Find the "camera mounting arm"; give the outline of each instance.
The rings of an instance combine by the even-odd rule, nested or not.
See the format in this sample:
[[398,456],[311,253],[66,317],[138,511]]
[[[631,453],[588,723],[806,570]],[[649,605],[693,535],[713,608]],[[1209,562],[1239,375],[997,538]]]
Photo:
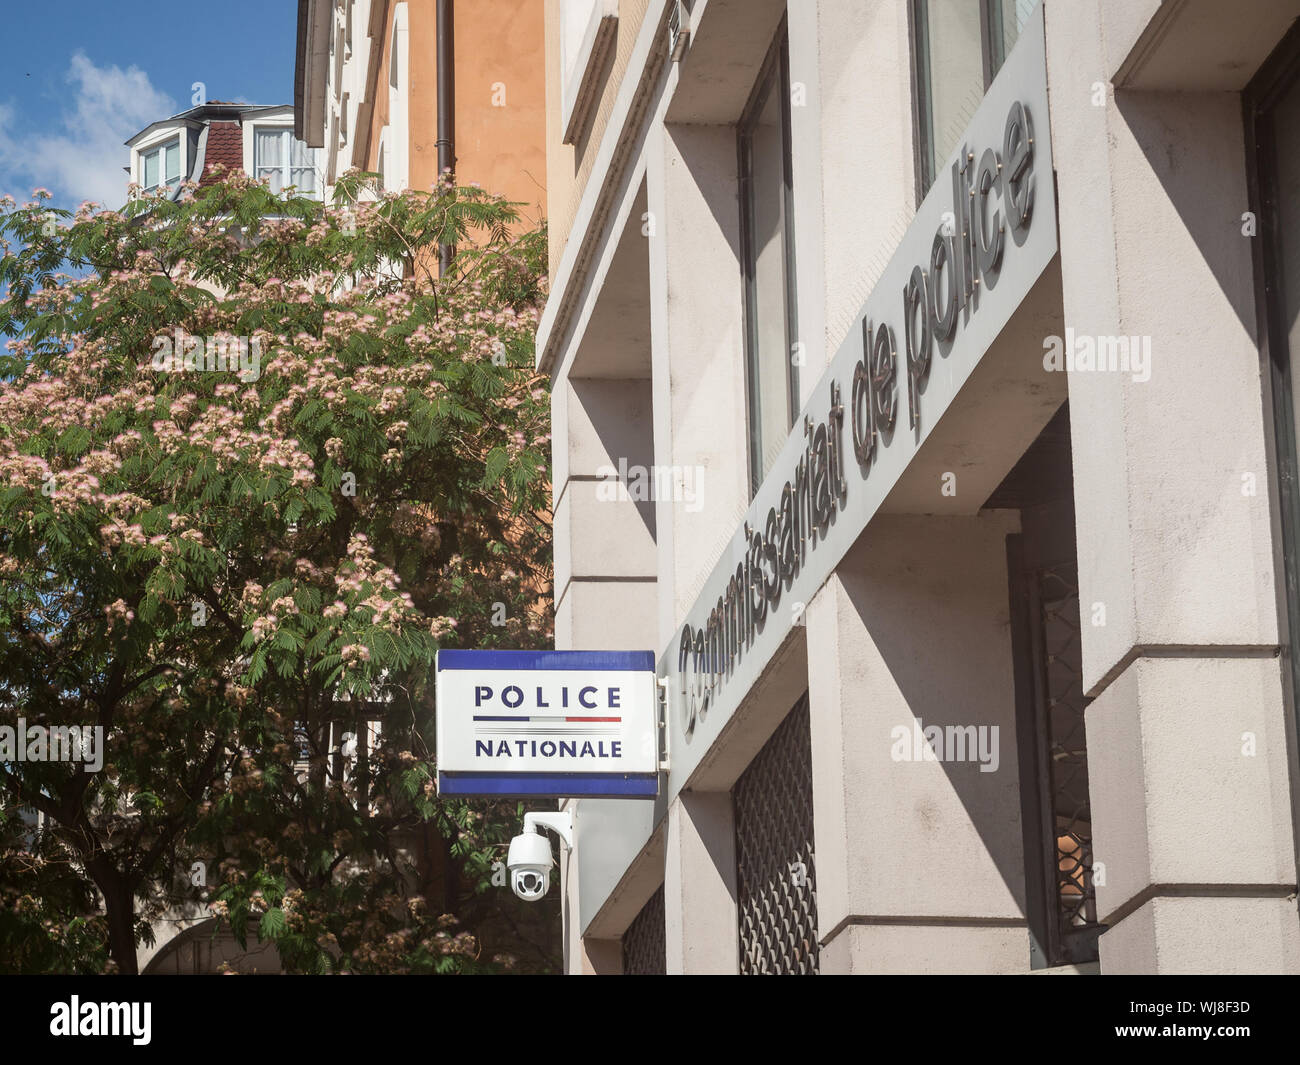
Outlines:
[[573,844],[573,820],[571,811],[562,811],[558,812],[529,812],[524,815],[523,832],[528,833],[536,833],[539,826],[550,829],[558,834],[566,847],[572,850]]

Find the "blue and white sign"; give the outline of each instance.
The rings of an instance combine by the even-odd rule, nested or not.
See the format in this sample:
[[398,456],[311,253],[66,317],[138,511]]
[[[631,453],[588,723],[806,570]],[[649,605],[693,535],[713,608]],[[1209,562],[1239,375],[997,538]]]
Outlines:
[[440,793],[453,795],[653,797],[658,793],[659,767],[656,669],[653,652],[446,650],[438,652],[436,670],[438,786]]

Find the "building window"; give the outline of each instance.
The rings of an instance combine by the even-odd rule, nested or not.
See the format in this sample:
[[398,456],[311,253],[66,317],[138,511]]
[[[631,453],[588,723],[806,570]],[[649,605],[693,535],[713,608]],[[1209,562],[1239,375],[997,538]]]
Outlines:
[[989,83],[1000,69],[1019,36],[1020,32],[1033,10],[1037,0],[989,0],[983,5],[984,31],[987,70],[986,78]]
[[925,196],[947,157],[957,148],[958,142],[1034,7],[1036,0],[911,0],[910,18],[913,41],[913,71],[916,106],[916,165],[918,180],[918,201]]
[[1244,91],[1245,125],[1252,212],[1257,221],[1258,239],[1253,241],[1257,316],[1271,402],[1277,465],[1274,487],[1280,514],[1281,536],[1280,561],[1288,634],[1284,648],[1295,713],[1300,716],[1300,480],[1300,457],[1296,443],[1300,435],[1300,379],[1293,356],[1300,354],[1300,25],[1295,24]]
[[140,183],[144,191],[152,191],[162,186],[174,188],[179,184],[181,177],[181,138],[176,138],[140,153]]
[[799,412],[798,377],[793,356],[797,326],[795,306],[792,167],[790,120],[789,60],[786,31],[783,25],[762,69],[739,125],[739,161],[742,261],[744,274],[747,371],[747,395],[751,492],[756,492],[787,438]]
[[316,150],[295,139],[290,128],[256,128],[254,140],[254,174],[257,179],[268,179],[273,192],[279,194],[292,185],[301,196],[319,198],[316,164]]

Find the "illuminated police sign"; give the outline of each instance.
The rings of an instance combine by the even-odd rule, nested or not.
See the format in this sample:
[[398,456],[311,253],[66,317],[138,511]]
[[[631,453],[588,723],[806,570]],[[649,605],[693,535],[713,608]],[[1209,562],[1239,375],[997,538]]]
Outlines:
[[447,650],[437,653],[436,690],[438,790],[444,794],[473,795],[652,797],[658,793],[657,693],[653,653],[649,652]]

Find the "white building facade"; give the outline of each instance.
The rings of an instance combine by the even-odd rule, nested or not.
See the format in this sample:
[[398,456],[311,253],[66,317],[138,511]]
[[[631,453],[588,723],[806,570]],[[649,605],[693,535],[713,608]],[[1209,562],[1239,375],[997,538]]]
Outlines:
[[1300,349],[1300,1],[1122,0],[546,0],[552,289],[536,348],[553,381],[556,647],[655,651],[663,696],[663,770],[658,801],[574,800],[575,847],[561,857],[569,973],[1300,972],[1297,860],[1298,481],[1291,353]]
[[[308,143],[323,149],[325,182],[331,191],[339,176],[353,168],[366,169],[378,86],[386,84],[388,113],[403,118],[409,105],[409,51],[406,4],[396,4],[390,36],[385,37],[385,5],[367,0],[310,0],[300,3],[295,78],[295,131]],[[380,130],[381,146],[377,153],[377,171],[383,174],[385,190],[399,191],[409,185],[408,158],[397,157],[396,149],[405,146],[407,127],[401,124],[402,144],[397,146],[391,127],[385,123]],[[390,66],[388,79],[380,78],[380,67],[386,55]]]

